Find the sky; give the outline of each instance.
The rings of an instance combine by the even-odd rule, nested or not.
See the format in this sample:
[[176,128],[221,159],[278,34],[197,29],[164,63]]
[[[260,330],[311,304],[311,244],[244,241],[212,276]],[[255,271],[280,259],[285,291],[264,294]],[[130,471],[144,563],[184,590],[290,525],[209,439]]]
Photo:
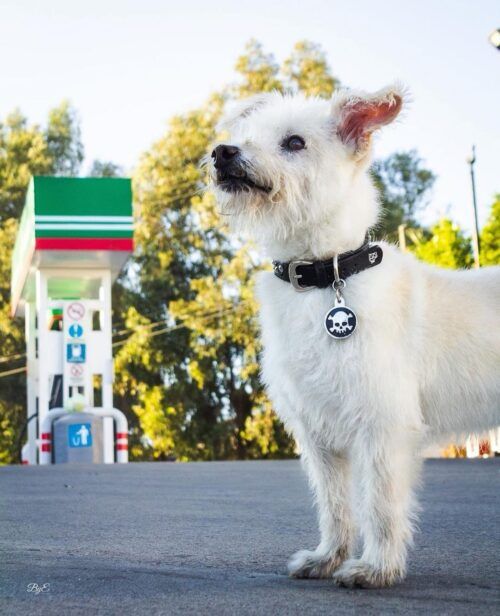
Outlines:
[[446,214],[469,230],[472,223],[470,175],[467,161],[473,142],[477,149],[476,174],[480,223],[484,222],[495,193],[500,192],[500,53],[488,41],[489,34],[500,25],[500,2],[492,0],[395,0],[343,2],[336,0],[241,0],[208,2],[200,0],[87,0],[83,3],[57,0],[0,0],[0,119],[18,106],[31,122],[44,123],[49,109],[68,98],[80,115],[87,170],[94,158],[113,161],[130,173],[144,151],[165,132],[170,117],[201,105],[210,93],[235,80],[234,65],[247,40],[257,38],[280,61],[288,56],[295,42],[306,39],[322,45],[334,74],[344,85],[374,91],[398,78],[408,86],[412,99],[399,122],[383,130],[376,142],[376,156],[385,156],[397,150],[415,149],[438,177],[429,206],[421,218],[427,224]]

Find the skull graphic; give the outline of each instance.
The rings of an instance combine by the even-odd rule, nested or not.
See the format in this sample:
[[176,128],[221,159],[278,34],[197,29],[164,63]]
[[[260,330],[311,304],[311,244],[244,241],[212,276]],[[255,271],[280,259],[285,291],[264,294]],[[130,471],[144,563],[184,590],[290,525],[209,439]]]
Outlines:
[[337,307],[331,310],[330,310],[326,317],[325,324],[328,334],[335,338],[344,338],[350,335],[354,330],[356,326],[356,316],[351,309],[344,307]]

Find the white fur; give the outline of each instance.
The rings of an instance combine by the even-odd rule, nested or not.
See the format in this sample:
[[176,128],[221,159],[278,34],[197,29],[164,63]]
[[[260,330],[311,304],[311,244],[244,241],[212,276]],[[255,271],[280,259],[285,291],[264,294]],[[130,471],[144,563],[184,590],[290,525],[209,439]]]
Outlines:
[[[428,266],[382,242],[384,257],[380,265],[349,278],[344,294],[346,304],[356,312],[358,321],[356,332],[346,340],[334,340],[325,333],[324,316],[335,300],[332,288],[299,293],[271,273],[261,273],[258,282],[264,352],[262,376],[275,408],[298,442],[317,502],[321,540],[315,551],[299,551],[289,563],[290,574],[297,577],[329,577],[344,585],[385,586],[405,576],[407,546],[411,543],[416,506],[413,490],[418,476],[420,446],[435,436],[478,431],[499,425],[500,307],[500,267],[466,272],[451,272]],[[369,173],[371,129],[358,149],[338,138],[346,107],[354,100],[386,101],[402,93],[396,86],[371,96],[341,91],[331,104],[322,100],[271,94],[243,103],[226,124],[231,133],[229,143],[240,146],[248,174],[261,185],[272,187],[269,193],[253,190],[230,194],[215,186],[219,203],[236,228],[252,234],[272,260],[321,259],[360,247],[368,229],[376,223],[379,207]],[[287,154],[279,144],[291,133],[304,137],[307,149]],[[353,551],[358,530],[363,541],[361,555],[356,558]]]

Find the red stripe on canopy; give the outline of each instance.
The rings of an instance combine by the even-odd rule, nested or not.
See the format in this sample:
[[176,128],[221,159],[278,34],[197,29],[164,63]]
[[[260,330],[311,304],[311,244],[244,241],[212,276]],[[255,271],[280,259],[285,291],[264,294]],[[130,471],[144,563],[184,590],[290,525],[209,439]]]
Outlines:
[[132,238],[36,238],[35,249],[40,250],[97,250],[120,251],[125,251],[129,252],[133,251],[134,246]]

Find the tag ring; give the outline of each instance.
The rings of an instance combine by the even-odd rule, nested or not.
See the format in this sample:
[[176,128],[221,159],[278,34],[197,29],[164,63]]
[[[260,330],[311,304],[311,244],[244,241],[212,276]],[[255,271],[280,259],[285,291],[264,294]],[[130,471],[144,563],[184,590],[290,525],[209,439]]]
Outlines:
[[339,303],[342,299],[342,295],[341,291],[345,288],[346,284],[344,279],[340,278],[338,264],[338,255],[336,252],[333,257],[333,261],[334,281],[332,286],[335,291],[337,300]]
[[[333,261],[334,281],[334,289],[336,289],[335,284],[337,286],[341,279],[339,274],[338,261],[338,255],[336,252],[333,257]],[[345,283],[344,281],[344,285],[345,287]]]

